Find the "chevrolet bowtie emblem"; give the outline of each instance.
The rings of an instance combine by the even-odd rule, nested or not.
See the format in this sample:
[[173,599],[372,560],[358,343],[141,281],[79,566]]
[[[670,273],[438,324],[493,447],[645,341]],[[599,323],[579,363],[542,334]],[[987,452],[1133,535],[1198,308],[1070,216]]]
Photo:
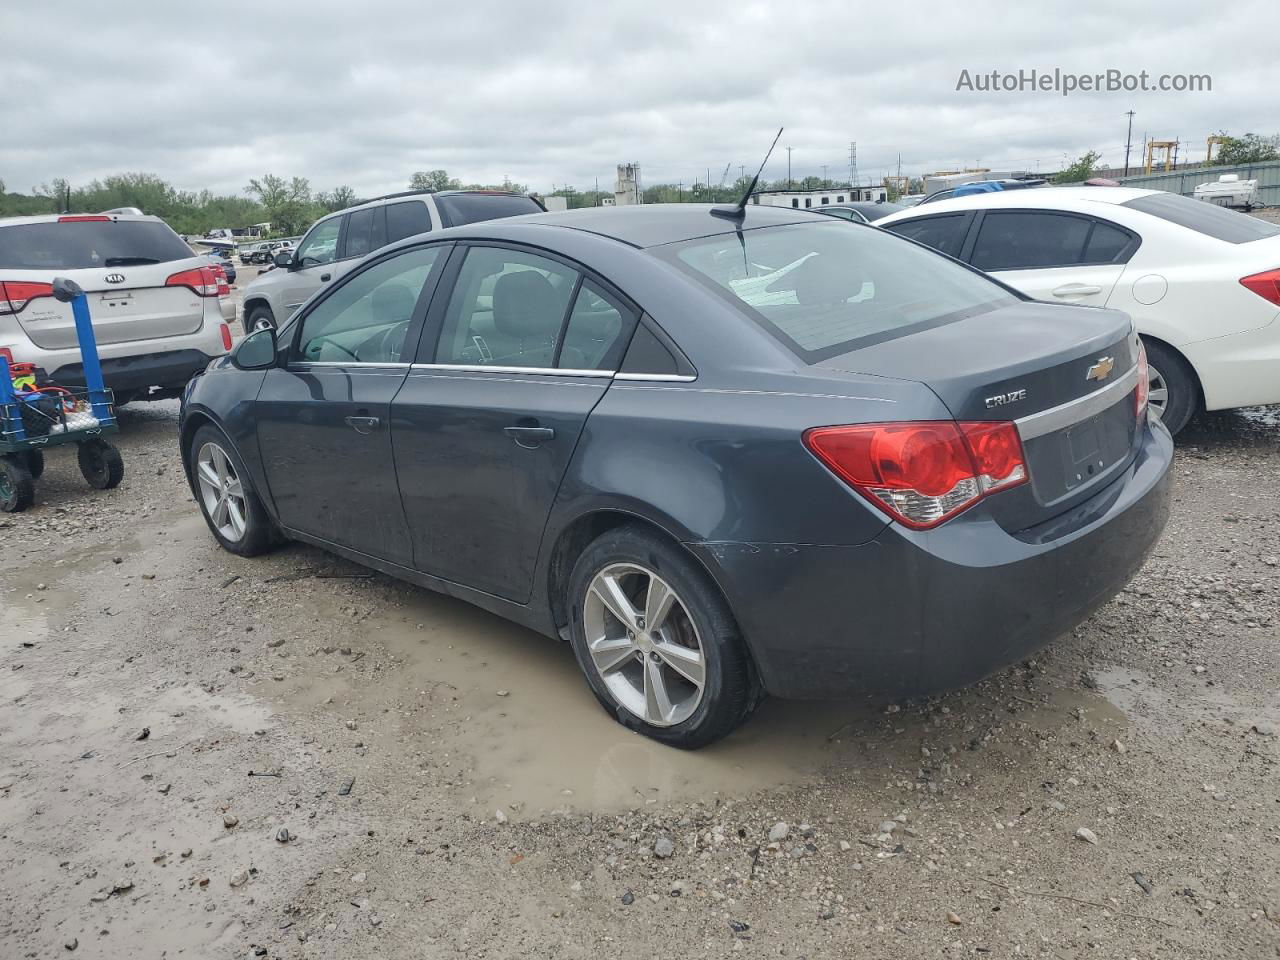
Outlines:
[[1086,374],[1086,379],[1100,381],[1106,379],[1110,374],[1114,368],[1115,363],[1113,357],[1102,357],[1093,365],[1088,370]]

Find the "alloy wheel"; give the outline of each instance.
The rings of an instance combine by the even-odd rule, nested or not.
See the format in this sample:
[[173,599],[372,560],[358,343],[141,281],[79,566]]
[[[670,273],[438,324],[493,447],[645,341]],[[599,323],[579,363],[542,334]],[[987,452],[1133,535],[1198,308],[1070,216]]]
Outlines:
[[667,582],[645,567],[631,563],[616,563],[601,569],[590,582],[584,603],[583,618],[586,646],[596,670],[615,700],[627,710],[652,726],[672,726],[687,720],[701,703],[707,678],[706,656],[698,632],[681,598]]
[[1162,417],[1168,404],[1169,392],[1167,383],[1163,376],[1157,368],[1148,363],[1148,407],[1151,413],[1158,419]]
[[247,509],[243,485],[232,462],[224,450],[215,442],[207,442],[199,450],[196,462],[196,474],[204,507],[211,523],[220,535],[230,541],[237,542],[244,537],[247,525]]

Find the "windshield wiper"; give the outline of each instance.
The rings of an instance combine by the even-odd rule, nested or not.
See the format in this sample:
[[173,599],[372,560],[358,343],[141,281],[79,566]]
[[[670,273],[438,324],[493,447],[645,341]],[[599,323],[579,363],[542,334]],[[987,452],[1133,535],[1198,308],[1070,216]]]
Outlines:
[[156,264],[162,262],[157,259],[145,257],[109,257],[104,260],[104,266],[110,267],[115,266],[145,265]]

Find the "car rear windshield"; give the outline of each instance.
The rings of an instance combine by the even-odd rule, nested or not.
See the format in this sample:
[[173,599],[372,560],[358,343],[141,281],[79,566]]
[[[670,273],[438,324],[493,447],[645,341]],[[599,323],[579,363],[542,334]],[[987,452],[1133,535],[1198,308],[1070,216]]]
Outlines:
[[1216,239],[1235,244],[1246,243],[1280,234],[1280,226],[1215,204],[1169,193],[1157,193],[1127,201],[1123,205]]
[[44,270],[95,268],[169,262],[194,257],[192,250],[164,222],[111,220],[107,221],[78,221],[19,224],[0,227],[0,268]]
[[1018,300],[1004,287],[950,260],[879,229],[829,222],[760,228],[678,243],[663,255],[742,310],[805,361],[812,364],[854,349],[987,312]]
[[538,213],[543,211],[530,197],[499,194],[452,194],[435,196],[435,202],[448,226],[456,226],[488,220]]

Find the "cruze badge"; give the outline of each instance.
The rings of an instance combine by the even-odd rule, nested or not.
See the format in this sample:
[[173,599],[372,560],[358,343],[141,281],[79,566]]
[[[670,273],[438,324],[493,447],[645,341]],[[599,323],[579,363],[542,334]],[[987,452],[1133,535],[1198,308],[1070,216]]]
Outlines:
[[1110,374],[1114,368],[1114,359],[1111,357],[1102,357],[1093,365],[1088,370],[1086,374],[1086,379],[1100,381],[1106,379]]
[[112,284],[119,284],[125,282],[125,276],[118,273],[112,273],[105,276],[105,281]]
[[989,409],[1005,405],[1026,399],[1027,393],[1025,389],[1019,389],[1010,392],[986,398],[985,402],[985,406]]

